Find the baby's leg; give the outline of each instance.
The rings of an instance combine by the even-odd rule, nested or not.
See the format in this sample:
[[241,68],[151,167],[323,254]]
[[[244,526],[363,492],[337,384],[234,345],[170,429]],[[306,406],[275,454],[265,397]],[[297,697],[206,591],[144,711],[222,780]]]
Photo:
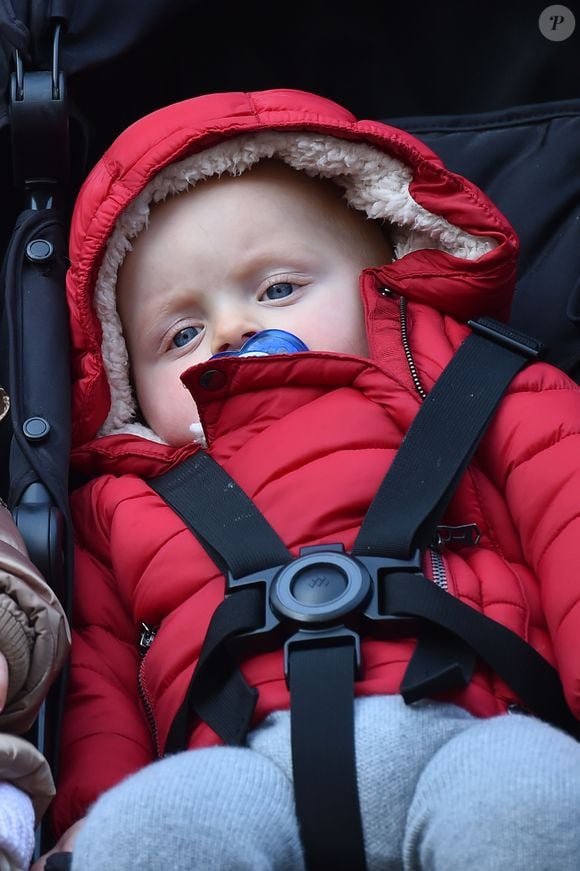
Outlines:
[[[422,771],[442,745],[453,739],[457,733],[479,722],[463,709],[451,704],[439,704],[427,701],[408,707],[399,696],[358,697],[355,701],[355,729],[357,774],[368,871],[401,871],[403,834],[410,805],[414,797],[416,785]],[[249,735],[250,746],[275,762],[291,780],[292,772],[289,711],[277,711]]]
[[471,868],[480,871],[555,871],[577,871],[580,867],[580,744],[567,735],[533,718],[520,715],[507,715],[480,721],[458,734],[438,750],[419,778],[409,813],[404,842],[404,871],[464,871]]
[[164,868],[174,871],[213,871],[302,871],[303,862],[294,807],[292,784],[276,764],[247,748],[216,747],[181,753],[150,765],[100,797],[93,807],[75,845],[72,871],[94,871],[100,869],[155,871]]

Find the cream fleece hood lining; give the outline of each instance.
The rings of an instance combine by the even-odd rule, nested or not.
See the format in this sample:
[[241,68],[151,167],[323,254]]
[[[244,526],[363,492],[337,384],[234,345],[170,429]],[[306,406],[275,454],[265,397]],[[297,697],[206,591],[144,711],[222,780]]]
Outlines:
[[111,408],[97,436],[130,433],[158,442],[162,441],[151,429],[135,421],[137,406],[129,379],[128,354],[116,305],[116,287],[118,271],[134,239],[147,226],[151,205],[191,188],[200,180],[225,173],[240,175],[262,159],[276,158],[309,175],[331,179],[343,189],[347,203],[370,218],[388,221],[392,226],[392,236],[397,259],[418,249],[435,248],[467,260],[476,260],[496,246],[494,239],[469,234],[419,205],[408,193],[413,171],[401,161],[365,143],[353,142],[326,135],[269,131],[242,135],[167,166],[156,175],[121,214],[108,242],[95,287],[94,306],[102,328],[102,354],[111,394]]

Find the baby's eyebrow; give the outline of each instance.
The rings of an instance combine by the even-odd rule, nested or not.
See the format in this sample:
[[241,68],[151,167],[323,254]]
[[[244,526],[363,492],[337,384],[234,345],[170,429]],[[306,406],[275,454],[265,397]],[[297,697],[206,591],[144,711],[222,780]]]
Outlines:
[[308,240],[274,240],[270,237],[254,243],[252,247],[245,249],[237,269],[243,272],[247,270],[278,269],[282,271],[296,268],[297,265],[316,257],[317,251]]
[[147,304],[140,309],[137,325],[137,332],[145,338],[155,337],[170,327],[173,322],[182,318],[190,318],[203,319],[203,314],[197,296],[183,293],[177,298],[172,297],[166,300],[156,299]]
[[173,288],[162,290],[154,297],[150,301],[148,306],[145,306],[144,311],[149,319],[152,313],[158,317],[174,317],[177,313],[182,312],[189,314],[197,314],[201,313],[201,300],[206,292],[188,284],[180,288]]

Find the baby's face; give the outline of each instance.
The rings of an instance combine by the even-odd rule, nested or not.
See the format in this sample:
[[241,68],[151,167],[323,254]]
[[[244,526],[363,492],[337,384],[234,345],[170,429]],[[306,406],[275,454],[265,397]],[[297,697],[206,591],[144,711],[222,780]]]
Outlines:
[[149,426],[167,443],[180,446],[192,440],[190,425],[199,419],[193,401],[179,379],[183,371],[221,351],[237,349],[255,332],[273,328],[295,333],[311,349],[367,356],[363,311],[359,291],[360,270],[390,262],[393,250],[377,224],[348,208],[334,184],[313,179],[278,162],[268,161],[236,178],[225,176],[211,179],[153,208],[148,228],[138,238],[120,270],[117,290],[118,308],[129,353],[132,379],[142,413]]

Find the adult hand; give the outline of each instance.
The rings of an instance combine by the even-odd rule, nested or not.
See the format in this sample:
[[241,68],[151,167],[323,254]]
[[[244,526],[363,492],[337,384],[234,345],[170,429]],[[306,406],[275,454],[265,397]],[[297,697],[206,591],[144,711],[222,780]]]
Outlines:
[[8,687],[9,677],[8,664],[5,656],[0,651],[0,712],[4,709],[6,702]]
[[41,856],[31,867],[30,871],[44,871],[46,859],[53,853],[66,852],[73,852],[74,844],[77,835],[80,829],[85,822],[85,818],[81,818],[65,831],[53,848]]

